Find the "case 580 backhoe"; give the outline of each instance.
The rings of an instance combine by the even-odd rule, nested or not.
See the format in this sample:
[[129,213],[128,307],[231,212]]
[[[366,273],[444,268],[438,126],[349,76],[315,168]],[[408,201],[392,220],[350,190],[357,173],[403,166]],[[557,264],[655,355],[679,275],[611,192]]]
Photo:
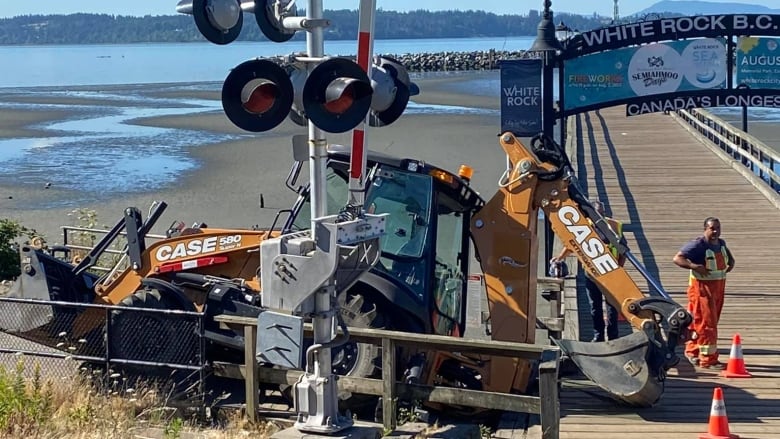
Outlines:
[[[646,296],[607,249],[608,242],[625,254],[627,250],[581,192],[565,152],[551,140],[537,136],[528,148],[509,132],[499,138],[510,164],[495,194],[487,203],[470,187],[469,179],[421,161],[369,153],[365,210],[388,215],[378,264],[339,295],[340,319],[348,326],[384,328],[419,333],[464,336],[466,316],[467,278],[471,239],[485,279],[493,340],[534,343],[536,319],[537,223],[539,209],[543,210],[557,236],[576,254],[582,265],[636,330],[631,335],[604,343],[556,342],[587,376],[618,399],[633,406],[651,406],[661,397],[666,370],[678,361],[674,348],[685,338],[691,315],[665,295]],[[22,250],[23,271],[12,290],[11,297],[205,312],[209,360],[222,361],[242,352],[244,340],[240,333],[222,329],[210,317],[217,314],[256,316],[261,310],[260,244],[265,238],[309,228],[308,188],[295,186],[302,162],[296,160],[286,185],[300,194],[281,231],[229,230],[207,227],[171,228],[167,238],[147,244],[146,235],[165,206],[159,206],[144,223],[137,209],[126,209],[125,216],[78,265],[53,256],[49,250],[25,246]],[[12,303],[2,303],[2,313],[26,312],[22,326],[0,317],[0,325],[7,331],[56,347],[55,329],[67,324],[74,336],[86,338],[92,346],[108,344],[116,357],[129,356],[128,347],[144,347],[162,363],[170,354],[165,343],[152,344],[147,336],[151,331],[177,341],[176,327],[154,319],[155,328],[132,328],[119,310],[110,313],[114,334],[107,340],[89,334],[102,334],[103,314],[68,312],[35,312]],[[422,382],[501,392],[525,392],[531,376],[531,365],[525,360],[460,355],[447,352],[427,353]],[[332,354],[334,373],[375,377],[379,372],[379,349],[371,345],[349,342]],[[349,148],[330,146],[327,181],[328,207],[335,214],[346,203],[349,161]],[[128,268],[99,277],[86,271],[124,228],[128,235]],[[669,324],[664,336],[658,323],[662,320]]]

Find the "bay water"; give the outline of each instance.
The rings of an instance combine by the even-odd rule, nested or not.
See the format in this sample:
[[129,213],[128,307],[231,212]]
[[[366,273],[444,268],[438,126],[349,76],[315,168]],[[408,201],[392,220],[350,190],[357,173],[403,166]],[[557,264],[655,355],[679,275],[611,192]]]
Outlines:
[[[190,147],[232,139],[230,135],[136,126],[126,122],[137,118],[216,111],[222,110],[219,101],[151,97],[147,94],[113,94],[109,91],[91,91],[92,86],[130,84],[164,87],[168,91],[175,89],[218,90],[230,69],[249,59],[304,52],[306,48],[303,40],[283,43],[263,42],[237,42],[222,46],[205,43],[42,46],[0,46],[0,95],[38,95],[135,101],[132,106],[87,105],[74,109],[72,105],[19,103],[12,99],[0,101],[0,109],[66,109],[73,112],[73,118],[38,127],[53,132],[49,137],[0,139],[0,182],[40,184],[47,182],[79,190],[98,191],[106,195],[134,188],[139,191],[154,189],[175,180],[179,173],[200,166],[187,152]],[[534,37],[375,40],[373,53],[394,55],[422,53],[525,50],[531,46]],[[498,98],[500,83],[498,72],[494,71],[475,77],[467,75],[452,84],[453,90]],[[456,107],[421,105],[411,102],[406,113],[493,112],[498,120],[498,111]],[[325,40],[325,54],[350,56],[356,54],[357,42],[348,40],[332,41]],[[774,124],[780,121],[780,113],[775,110],[751,109],[751,124]],[[84,167],[83,154],[90,154],[97,169],[122,169],[121,175],[102,175]],[[737,125],[734,109],[715,109]],[[52,174],[54,166],[60,171]],[[91,179],[81,178],[88,173]],[[89,188],[83,186],[89,180]]]

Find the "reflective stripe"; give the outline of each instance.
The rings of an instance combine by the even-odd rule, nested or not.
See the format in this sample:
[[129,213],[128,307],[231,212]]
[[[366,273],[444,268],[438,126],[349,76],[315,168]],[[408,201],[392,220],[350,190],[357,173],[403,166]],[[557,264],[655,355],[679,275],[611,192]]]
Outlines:
[[[705,280],[720,280],[726,278],[726,270],[729,262],[728,253],[724,244],[721,244],[720,252],[715,252],[708,248],[705,253],[705,265],[710,271],[710,275],[704,276],[699,274],[693,270],[690,270],[690,275],[691,279]],[[723,264],[722,268],[718,268],[718,259],[722,259]]]
[[717,352],[718,352],[718,350],[717,345],[713,344],[711,345],[699,345],[700,354],[705,356],[713,354]]
[[[610,227],[620,240],[623,236],[622,226],[623,227],[622,222],[615,220],[611,218],[606,218],[607,221]],[[608,246],[612,255],[617,259],[619,258],[618,249],[614,246],[610,244]]]

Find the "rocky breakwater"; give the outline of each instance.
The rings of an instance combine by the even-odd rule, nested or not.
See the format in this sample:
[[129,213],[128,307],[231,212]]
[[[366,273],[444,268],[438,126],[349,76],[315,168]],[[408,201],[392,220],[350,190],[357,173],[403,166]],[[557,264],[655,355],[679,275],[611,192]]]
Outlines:
[[514,59],[524,57],[524,51],[504,51],[490,50],[488,51],[462,52],[446,52],[426,53],[404,54],[387,54],[387,56],[397,59],[400,62],[411,72],[467,71],[480,70],[494,70],[499,68],[498,62],[503,59]]

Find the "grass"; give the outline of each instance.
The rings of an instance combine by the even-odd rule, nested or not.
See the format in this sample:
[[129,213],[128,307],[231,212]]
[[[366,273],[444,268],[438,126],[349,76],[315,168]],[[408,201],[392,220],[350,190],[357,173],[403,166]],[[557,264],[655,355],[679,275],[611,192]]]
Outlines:
[[[22,356],[11,369],[0,364],[0,438],[63,438],[86,439],[157,437],[168,439],[191,437],[215,439],[251,438],[267,438],[280,428],[271,422],[247,423],[238,413],[230,416],[217,425],[210,420],[186,419],[181,416],[179,411],[169,405],[166,396],[153,386],[129,387],[119,374],[111,374],[111,382],[107,384],[98,384],[92,379],[76,376],[71,378],[43,379],[38,363],[29,371]],[[156,431],[155,435],[144,433],[150,430]]]

